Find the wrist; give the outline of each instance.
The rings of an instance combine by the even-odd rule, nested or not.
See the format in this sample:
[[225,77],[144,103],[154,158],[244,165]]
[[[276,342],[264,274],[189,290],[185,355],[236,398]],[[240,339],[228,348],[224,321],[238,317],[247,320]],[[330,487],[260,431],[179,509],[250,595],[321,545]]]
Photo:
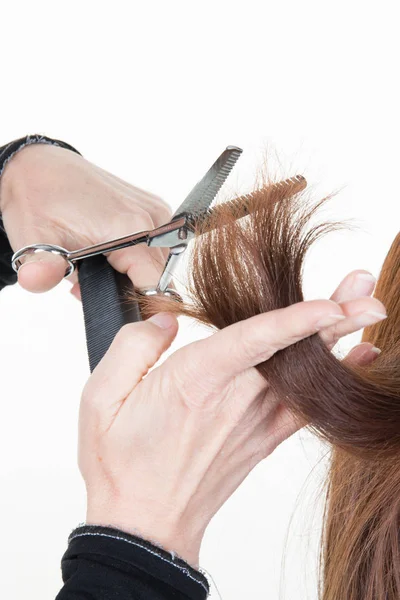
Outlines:
[[131,508],[128,515],[123,512],[117,511],[113,505],[110,510],[90,508],[87,509],[86,520],[86,525],[92,525],[109,526],[142,538],[162,548],[167,551],[175,554],[184,560],[193,567],[197,569],[199,564],[199,557],[201,544],[204,534],[205,528],[195,533],[193,532],[194,526],[187,527],[180,523],[176,522],[170,522],[169,518],[161,519],[156,519],[152,513],[148,518],[143,518],[139,513]]
[[32,187],[37,188],[38,184],[42,182],[46,179],[44,169],[50,157],[63,152],[71,152],[63,147],[48,143],[38,142],[36,143],[28,143],[17,149],[8,159],[4,166],[0,179],[0,213],[3,213],[6,207],[12,202],[29,198],[28,192]]
[[33,154],[37,154],[41,150],[37,147],[42,144],[29,144],[16,151],[7,161],[2,172],[0,179],[0,213],[3,213],[5,208],[6,208],[15,196],[15,184],[17,181],[21,182],[21,177],[24,173],[26,160]]

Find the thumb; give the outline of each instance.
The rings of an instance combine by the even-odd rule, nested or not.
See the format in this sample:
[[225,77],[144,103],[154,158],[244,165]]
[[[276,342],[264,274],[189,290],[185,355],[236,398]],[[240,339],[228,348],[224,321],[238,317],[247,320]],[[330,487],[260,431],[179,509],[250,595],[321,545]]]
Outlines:
[[18,268],[18,282],[25,290],[36,293],[45,292],[56,286],[63,278],[65,274],[67,263],[62,257],[46,252],[39,252],[34,254],[29,255],[24,259],[24,263]]
[[82,395],[82,402],[100,409],[100,413],[105,412],[115,416],[116,411],[147,373],[156,363],[163,353],[170,346],[178,331],[178,321],[174,315],[165,312],[158,313],[145,321],[126,324],[119,330],[107,352],[93,371],[84,388]]

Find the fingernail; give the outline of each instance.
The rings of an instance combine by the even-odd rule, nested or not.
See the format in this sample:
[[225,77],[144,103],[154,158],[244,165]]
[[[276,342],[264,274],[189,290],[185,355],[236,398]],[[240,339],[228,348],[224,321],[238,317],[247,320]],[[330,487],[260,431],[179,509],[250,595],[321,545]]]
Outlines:
[[319,330],[328,327],[337,323],[343,320],[347,317],[345,315],[337,314],[333,314],[324,317],[318,321],[315,325],[316,329]]
[[374,324],[387,318],[386,314],[375,311],[368,311],[352,317],[353,322],[360,327],[365,327]]
[[352,292],[350,297],[347,289],[340,297],[337,301],[339,303],[345,302],[354,297],[354,293],[358,296],[364,296],[371,295],[372,291],[372,283],[374,288],[376,284],[376,278],[372,274],[368,273],[356,273],[354,279],[352,283]]
[[359,279],[371,282],[376,283],[376,277],[369,273],[358,273],[356,276],[357,279]]
[[376,348],[375,346],[371,348],[370,351],[379,355],[382,351],[377,346]]
[[169,313],[157,313],[148,319],[149,322],[151,322],[159,327],[163,329],[167,329],[171,327],[175,324],[176,320],[174,316],[173,316]]

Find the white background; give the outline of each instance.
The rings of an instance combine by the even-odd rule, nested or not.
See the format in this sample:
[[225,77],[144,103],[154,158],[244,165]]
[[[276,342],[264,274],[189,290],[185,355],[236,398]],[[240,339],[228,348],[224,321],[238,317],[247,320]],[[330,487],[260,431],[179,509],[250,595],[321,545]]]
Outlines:
[[[279,156],[285,174],[305,173],[317,196],[342,188],[329,209],[336,218],[355,218],[359,231],[332,235],[321,243],[307,264],[307,298],[328,297],[345,273],[361,267],[377,275],[387,249],[399,228],[399,162],[398,23],[395,2],[343,1],[191,1],[25,2],[2,2],[1,18],[0,145],[28,133],[41,133],[70,142],[91,161],[138,186],[161,195],[175,208],[227,144],[240,145],[245,151],[229,186],[251,185],[266,146]],[[85,518],[85,491],[76,465],[77,421],[80,392],[89,374],[80,304],[67,293],[69,285],[65,282],[45,295],[32,295],[15,286],[0,293],[2,406],[1,415],[1,590],[3,598],[53,599],[61,586],[59,565],[70,531]],[[325,448],[303,431],[283,444],[255,470],[214,519],[204,541],[200,562],[214,577],[224,600],[281,598],[299,600],[316,598],[316,557],[319,535]],[[184,321],[173,349],[203,333]],[[282,574],[281,561],[286,548],[286,569]],[[294,513],[289,538],[285,543],[290,518]],[[358,335],[343,343],[346,350]]]

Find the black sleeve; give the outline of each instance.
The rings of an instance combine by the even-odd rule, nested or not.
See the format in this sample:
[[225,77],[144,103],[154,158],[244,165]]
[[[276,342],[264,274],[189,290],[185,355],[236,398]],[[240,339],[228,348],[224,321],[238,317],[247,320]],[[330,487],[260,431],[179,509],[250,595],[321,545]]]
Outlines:
[[[60,140],[54,139],[38,134],[33,134],[17,139],[1,147],[0,148],[0,179],[6,165],[18,151],[28,145],[40,143],[60,146],[80,154],[74,147]],[[11,285],[17,282],[17,275],[11,267],[11,259],[13,252],[3,225],[3,221],[0,214],[0,290],[6,286]]]
[[57,600],[205,600],[209,593],[209,585],[205,576],[180,558],[141,538],[110,527],[85,525],[77,528],[69,535],[69,546],[62,559],[62,574],[64,586],[55,599]]

